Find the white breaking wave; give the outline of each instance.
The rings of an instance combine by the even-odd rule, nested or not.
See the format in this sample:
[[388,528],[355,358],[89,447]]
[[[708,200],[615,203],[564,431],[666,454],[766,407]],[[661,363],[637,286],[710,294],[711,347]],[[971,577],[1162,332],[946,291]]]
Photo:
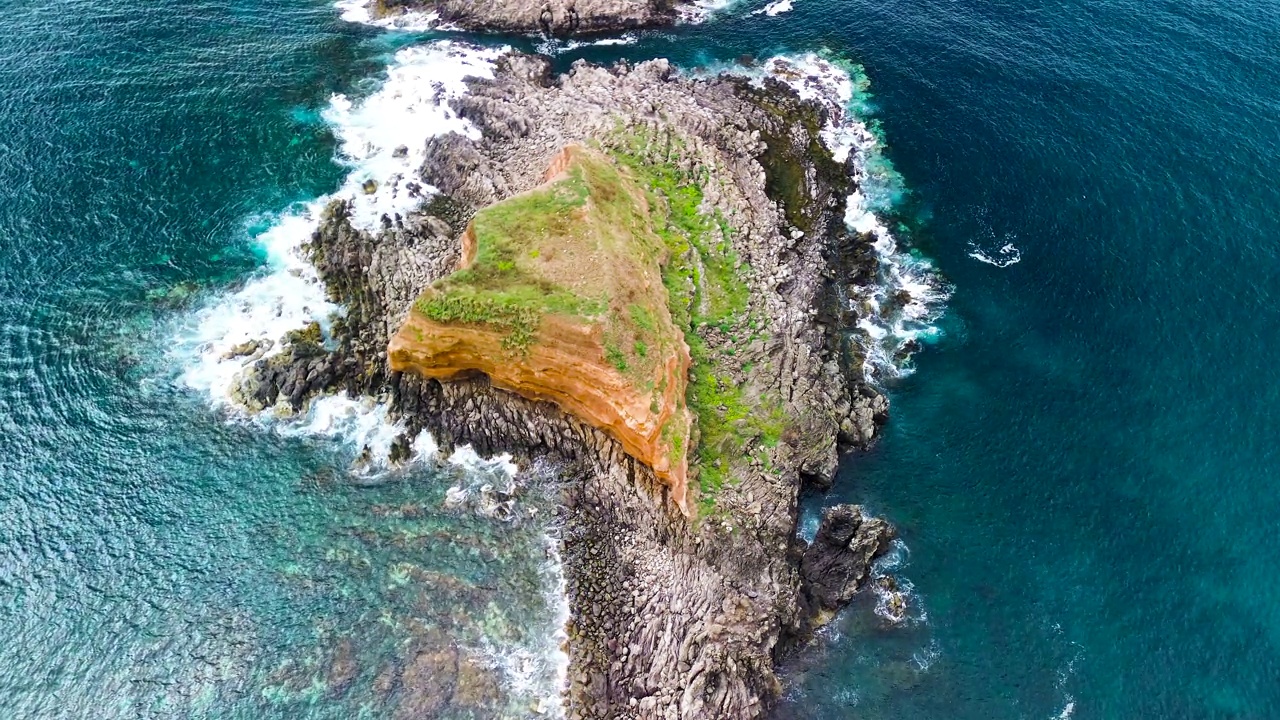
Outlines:
[[951,292],[927,259],[900,249],[894,234],[879,215],[889,210],[901,192],[897,176],[882,155],[881,141],[861,116],[866,80],[814,52],[801,55],[772,57],[745,74],[758,78],[772,76],[796,90],[802,98],[818,101],[828,110],[828,122],[821,134],[837,162],[848,163],[858,189],[847,198],[845,221],[851,231],[870,236],[878,260],[877,281],[849,301],[861,312],[859,327],[863,335],[864,373],[869,381],[902,377],[913,372],[908,360],[912,352],[941,333],[936,326]]
[[753,15],[763,14],[771,17],[793,10],[793,0],[775,0],[762,8],[752,12]]
[[556,37],[546,37],[536,45],[536,51],[541,54],[555,56],[585,47],[624,46],[632,45],[638,42],[639,36],[634,33],[628,33],[621,36],[592,40],[563,39]]
[[449,463],[474,473],[491,473],[498,472],[514,477],[518,471],[518,467],[512,460],[512,456],[506,452],[490,458],[483,458],[469,445],[464,445],[454,451],[448,459]]
[[910,548],[900,539],[894,539],[890,544],[889,550],[872,564],[868,585],[876,597],[875,614],[894,625],[920,625],[928,622],[928,615],[915,591],[913,583],[901,574],[909,560]]
[[382,216],[406,212],[420,205],[426,195],[436,192],[419,174],[425,158],[428,138],[455,133],[479,140],[479,130],[470,122],[458,116],[448,102],[465,94],[467,78],[493,78],[494,62],[510,48],[484,48],[448,41],[440,41],[421,47],[411,47],[398,52],[381,89],[359,102],[340,94],[334,96],[322,117],[331,124],[340,142],[339,161],[353,169],[338,192],[332,196],[354,200],[353,222],[358,226],[374,229]]
[[976,243],[971,241],[968,246],[970,251],[968,256],[981,262],[1001,268],[1006,268],[1021,261],[1021,251],[1010,241],[993,250],[984,249]]
[[[242,371],[256,360],[282,352],[286,333],[317,322],[328,339],[332,318],[344,311],[328,300],[320,278],[303,253],[326,205],[337,197],[351,201],[353,225],[374,230],[384,217],[407,213],[435,191],[419,175],[428,138],[452,132],[478,138],[478,130],[450,108],[448,101],[466,92],[466,77],[492,77],[493,63],[506,49],[484,49],[443,40],[426,46],[399,50],[381,87],[367,97],[358,100],[337,93],[320,115],[333,130],[339,145],[338,161],[351,169],[339,191],[281,212],[267,230],[256,238],[267,256],[266,267],[237,291],[214,300],[197,312],[180,332],[173,352],[186,368],[181,382],[205,394],[216,406],[232,408],[232,396]],[[386,418],[387,408],[377,403],[338,396],[314,400],[305,416],[291,421],[287,432],[347,437],[376,453],[389,445],[387,438],[396,428],[371,429],[372,418]],[[233,349],[255,342],[260,350],[238,358]],[[279,418],[279,411],[258,419]]]
[[566,629],[571,616],[567,596],[567,583],[559,550],[559,543],[550,532],[543,535],[543,548],[546,558],[540,569],[547,604],[553,611],[554,615],[547,632],[530,633],[528,643],[495,645],[486,641],[478,650],[488,664],[502,675],[505,689],[519,699],[538,717],[561,719],[565,717],[562,696],[568,684],[569,656],[561,649],[569,639]]
[[713,16],[737,4],[740,0],[693,0],[692,2],[682,3],[677,6],[677,18],[680,23],[689,24],[700,24],[707,21]]
[[434,12],[410,11],[376,18],[370,7],[374,0],[340,0],[333,5],[340,11],[341,17],[345,21],[373,26],[391,30],[398,30],[410,32],[421,32],[434,29],[448,29],[439,24],[439,14]]
[[808,543],[814,542],[818,530],[821,524],[821,516],[820,512],[815,512],[802,510],[801,517],[797,527],[798,534]]
[[303,414],[291,422],[278,424],[278,431],[285,436],[325,437],[335,439],[357,448],[368,449],[371,462],[356,469],[363,471],[370,470],[374,460],[386,461],[390,454],[391,445],[404,430],[403,423],[393,423],[388,420],[389,408],[383,403],[378,403],[370,398],[353,399],[342,393],[337,395],[318,398],[307,406]]

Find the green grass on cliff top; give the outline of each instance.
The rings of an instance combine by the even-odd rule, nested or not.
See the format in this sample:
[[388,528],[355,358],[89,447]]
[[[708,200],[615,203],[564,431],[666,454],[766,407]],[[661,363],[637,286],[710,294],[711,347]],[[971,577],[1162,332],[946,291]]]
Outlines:
[[704,515],[714,510],[716,493],[732,478],[734,466],[746,459],[756,438],[768,446],[776,446],[788,421],[779,401],[747,392],[723,370],[735,360],[705,342],[698,329],[714,326],[729,334],[750,332],[761,323],[749,317],[747,267],[734,252],[731,226],[720,214],[704,212],[702,184],[707,178],[682,169],[667,157],[681,153],[678,140],[634,132],[619,133],[611,141],[611,156],[646,187],[653,224],[669,253],[662,269],[672,319],[685,336],[693,363],[685,398],[696,419],[699,438],[695,452],[689,456],[690,468],[697,468],[700,510]]
[[[654,137],[627,134],[611,139],[608,156],[580,148],[561,178],[480,211],[473,220],[478,252],[472,266],[440,280],[415,303],[415,309],[434,321],[485,324],[506,332],[505,347],[521,353],[538,341],[538,330],[545,316],[556,315],[604,324],[604,359],[653,394],[655,405],[665,388],[653,386],[654,369],[681,338],[688,344],[693,363],[684,401],[696,419],[699,440],[694,448],[679,422],[663,428],[663,437],[677,453],[689,451],[690,467],[697,470],[701,512],[713,511],[717,494],[758,439],[768,446],[776,445],[787,422],[779,401],[745,392],[722,368],[734,360],[704,341],[698,329],[713,326],[732,334],[760,325],[749,317],[746,270],[733,250],[732,229],[722,216],[703,212],[702,178],[683,170],[654,150]],[[669,314],[675,332],[663,331]]]
[[680,338],[669,322],[659,321],[668,314],[660,267],[667,250],[653,230],[644,191],[605,156],[582,147],[571,147],[568,168],[548,183],[479,211],[471,221],[476,240],[476,256],[472,265],[437,282],[414,306],[433,322],[485,324],[505,332],[504,347],[519,354],[541,341],[538,333],[547,315],[603,326],[604,359],[636,382],[644,392],[661,392],[654,384],[656,364],[674,350]]

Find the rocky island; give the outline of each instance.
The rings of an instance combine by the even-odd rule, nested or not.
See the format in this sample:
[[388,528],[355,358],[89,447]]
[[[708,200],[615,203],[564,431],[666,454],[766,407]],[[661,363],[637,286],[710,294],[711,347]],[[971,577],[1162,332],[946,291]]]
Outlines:
[[493,79],[472,79],[452,109],[480,132],[429,139],[421,175],[433,188],[396,188],[424,197],[418,211],[384,217],[374,233],[352,224],[348,203],[333,201],[307,249],[333,300],[346,308],[327,338],[318,327],[290,335],[273,353],[247,363],[234,395],[248,407],[299,410],[316,395],[340,390],[386,397],[407,428],[401,447],[425,428],[444,450],[470,443],[481,454],[509,451],[519,459],[550,458],[562,469],[561,539],[570,600],[568,716],[575,718],[751,718],[764,716],[782,688],[774,669],[860,588],[893,529],[850,505],[829,509],[812,546],[798,536],[798,499],[804,487],[829,488],[840,452],[869,444],[887,415],[887,400],[864,380],[861,353],[849,334],[859,317],[851,298],[866,277],[869,238],[849,232],[842,221],[852,176],[823,138],[827,110],[778,80],[684,76],[662,60],[602,67],[581,62],[557,76],[546,58],[507,52],[497,62]]

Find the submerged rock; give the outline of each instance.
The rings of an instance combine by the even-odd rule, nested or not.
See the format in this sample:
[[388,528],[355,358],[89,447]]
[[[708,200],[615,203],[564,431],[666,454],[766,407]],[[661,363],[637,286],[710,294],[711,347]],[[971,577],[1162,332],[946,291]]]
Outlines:
[[420,651],[409,660],[402,673],[402,691],[392,717],[398,720],[413,720],[438,716],[448,704],[457,688],[458,672],[458,651],[445,639],[437,646]]
[[335,646],[330,662],[326,679],[328,696],[332,698],[344,695],[358,675],[359,667],[356,656],[355,643],[349,638],[344,638]]
[[234,346],[225,352],[221,356],[223,360],[245,357],[254,360],[260,357],[274,346],[274,341],[270,339],[251,339]]
[[184,281],[178,283],[167,289],[162,288],[149,290],[146,294],[147,300],[163,306],[176,309],[187,306],[200,290],[200,286],[194,282]]

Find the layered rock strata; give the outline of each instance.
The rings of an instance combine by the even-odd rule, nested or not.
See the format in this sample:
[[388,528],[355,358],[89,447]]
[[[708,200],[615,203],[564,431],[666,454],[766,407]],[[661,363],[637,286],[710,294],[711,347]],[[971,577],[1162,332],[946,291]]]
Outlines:
[[[512,451],[518,458],[551,457],[564,467],[563,548],[571,610],[569,716],[576,718],[748,718],[763,716],[781,689],[774,664],[803,641],[821,607],[847,599],[882,546],[884,534],[845,535],[845,526],[824,529],[822,546],[847,554],[857,536],[855,556],[825,564],[797,537],[798,497],[804,484],[829,485],[842,449],[868,444],[888,409],[883,397],[863,383],[856,350],[845,333],[854,323],[842,287],[856,278],[865,239],[849,236],[841,223],[849,176],[822,143],[823,112],[779,83],[681,77],[664,60],[605,68],[578,62],[566,75],[554,76],[546,59],[512,54],[500,60],[494,80],[476,80],[453,108],[481,131],[478,141],[452,134],[429,141],[424,177],[442,193],[411,217],[387,218],[376,235],[353,229],[340,202],[331,207],[310,248],[333,298],[347,307],[336,353],[302,342],[257,363],[242,383],[240,396],[250,405],[303,405],[313,393],[337,389],[386,395],[413,432],[428,428],[444,450],[469,442],[481,453]],[[693,205],[699,218],[670,262],[683,262],[708,278],[724,273],[743,297],[720,297],[670,282],[672,308],[694,353],[688,397],[697,417],[689,484],[698,501],[694,518],[683,514],[669,486],[610,434],[554,404],[502,390],[481,373],[444,381],[390,368],[385,350],[419,295],[458,266],[464,230],[475,212],[537,186],[556,151],[575,143],[597,148],[646,179],[657,203]],[[821,568],[839,568],[840,585],[836,592],[804,581],[832,577]],[[801,558],[815,571],[801,575]]]

